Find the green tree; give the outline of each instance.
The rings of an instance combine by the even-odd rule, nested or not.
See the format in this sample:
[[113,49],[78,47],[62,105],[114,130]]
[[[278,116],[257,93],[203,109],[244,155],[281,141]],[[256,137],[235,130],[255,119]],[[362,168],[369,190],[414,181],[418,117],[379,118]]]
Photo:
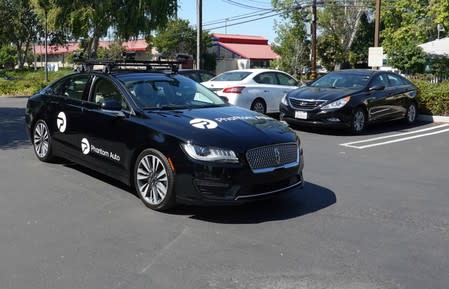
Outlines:
[[50,26],[56,30],[60,30],[66,28],[72,38],[85,40],[86,45],[85,49],[88,57],[95,57],[99,44],[100,38],[108,35],[108,29],[113,28],[118,39],[128,40],[135,37],[150,35],[155,29],[165,26],[170,17],[174,15],[177,7],[177,0],[139,0],[133,1],[111,0],[94,1],[90,0],[33,0],[36,6],[43,10],[47,10]]
[[167,26],[159,29],[156,34],[152,39],[152,44],[157,50],[160,53],[165,57],[169,58],[173,58],[179,53],[183,53],[193,55],[196,51],[196,33],[195,29],[190,26],[188,20],[178,19],[167,22]]
[[368,17],[365,12],[360,18],[359,27],[357,34],[351,46],[349,53],[348,61],[352,67],[367,67],[368,61],[368,55],[369,47],[374,46],[374,21],[369,21]]
[[[196,35],[196,29],[190,26],[189,20],[177,19],[168,22],[167,26],[158,29],[156,35],[150,38],[149,40],[152,44],[163,57],[170,58],[174,58],[179,53],[192,55],[193,59],[196,59],[196,48],[197,44]],[[203,59],[203,63],[209,68],[214,66],[213,61],[211,63],[211,55],[207,55],[207,48],[211,46],[212,41],[207,31],[202,31],[202,47],[201,49],[202,53],[201,58]]]
[[433,19],[434,26],[435,28],[437,24],[441,24],[445,27],[446,33],[447,36],[447,31],[449,28],[449,0],[430,0],[430,5],[429,14]]
[[39,25],[38,18],[28,0],[11,0],[9,1],[4,1],[0,2],[0,18],[4,22],[0,26],[0,35],[4,42],[8,42],[13,44],[16,50],[17,57],[16,58],[19,69],[23,69],[25,63],[32,44],[36,39],[36,35],[42,29]]
[[282,70],[298,76],[297,73],[304,67],[310,66],[310,41],[308,41],[305,23],[307,22],[308,10],[307,10],[300,6],[293,0],[272,0],[272,4],[274,8],[284,12],[281,15],[284,21],[275,24],[277,36],[276,36],[274,45],[272,43],[272,49],[282,57],[276,61],[275,65]]
[[366,5],[366,1],[358,0],[334,0],[324,2],[324,8],[318,11],[318,17],[317,19],[320,32],[320,36],[318,54],[321,59],[329,66],[328,69],[339,69],[342,64],[349,64],[349,55],[352,47],[360,28],[364,28],[360,24],[363,15],[365,15],[370,7]]
[[0,49],[0,67],[9,69],[13,68],[16,62],[16,52],[14,48],[10,45],[3,45]]
[[426,62],[426,55],[423,51],[422,48],[414,44],[406,43],[399,43],[395,46],[395,50],[388,54],[388,60],[390,65],[397,68],[403,72],[411,75],[419,73],[424,73]]
[[386,0],[383,2],[382,19],[383,29],[381,33],[382,37],[382,46],[385,52],[388,56],[388,63],[406,73],[412,74],[424,71],[426,55],[417,45],[421,44],[429,40],[434,34],[432,20],[428,15],[429,7],[429,0]]

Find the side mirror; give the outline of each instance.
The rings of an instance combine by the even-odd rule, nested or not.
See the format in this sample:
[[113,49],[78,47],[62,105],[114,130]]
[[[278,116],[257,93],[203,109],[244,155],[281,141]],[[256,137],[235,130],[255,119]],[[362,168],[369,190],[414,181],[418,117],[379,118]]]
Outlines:
[[125,114],[120,110],[122,109],[121,102],[117,101],[119,100],[111,99],[105,99],[101,104],[101,110],[105,113],[118,117],[125,117]]
[[102,110],[115,111],[121,111],[122,107],[120,102],[118,100],[112,99],[105,99],[101,104],[101,108]]
[[227,97],[223,96],[219,96],[225,103],[229,103],[229,99]]
[[384,90],[385,88],[385,86],[381,85],[376,85],[371,87],[370,86],[369,91],[377,91]]
[[316,80],[305,80],[304,83],[305,86],[309,86]]

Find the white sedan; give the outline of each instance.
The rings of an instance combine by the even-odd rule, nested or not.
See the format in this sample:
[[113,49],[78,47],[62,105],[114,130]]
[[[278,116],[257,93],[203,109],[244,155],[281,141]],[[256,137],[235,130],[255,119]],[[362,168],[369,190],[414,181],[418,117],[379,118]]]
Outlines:
[[279,105],[283,96],[288,92],[298,87],[298,81],[288,74],[282,71],[266,69],[247,69],[243,70],[236,70],[225,72],[201,84],[213,91],[220,96],[227,98],[228,102],[234,105],[250,109],[262,113],[275,113],[279,112]]

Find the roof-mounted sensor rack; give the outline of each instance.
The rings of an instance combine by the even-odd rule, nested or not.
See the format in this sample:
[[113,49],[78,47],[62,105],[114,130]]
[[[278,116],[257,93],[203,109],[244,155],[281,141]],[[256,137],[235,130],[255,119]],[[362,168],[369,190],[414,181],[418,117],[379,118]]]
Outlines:
[[179,66],[185,62],[185,58],[178,57],[176,61],[168,60],[153,60],[149,61],[145,60],[135,60],[135,52],[124,52],[122,55],[122,59],[115,60],[111,59],[84,59],[80,53],[74,53],[74,63],[78,64],[76,71],[80,72],[89,71],[93,71],[95,66],[102,66],[102,71],[105,73],[110,73],[114,70],[127,69],[132,69],[148,71],[169,72],[175,74],[178,72]]

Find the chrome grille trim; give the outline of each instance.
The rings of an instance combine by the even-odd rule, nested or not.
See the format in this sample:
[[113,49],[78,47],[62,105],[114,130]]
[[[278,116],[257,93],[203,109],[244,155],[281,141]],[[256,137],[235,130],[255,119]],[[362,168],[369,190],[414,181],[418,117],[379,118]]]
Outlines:
[[251,169],[255,173],[264,173],[271,172],[277,169],[282,168],[288,168],[296,166],[299,164],[300,154],[299,156],[300,149],[298,143],[284,143],[261,147],[260,147],[249,150],[246,153],[246,158]]
[[289,101],[291,106],[296,109],[307,110],[312,110],[325,103],[327,101],[325,100],[303,99],[291,98],[290,98],[289,97]]

